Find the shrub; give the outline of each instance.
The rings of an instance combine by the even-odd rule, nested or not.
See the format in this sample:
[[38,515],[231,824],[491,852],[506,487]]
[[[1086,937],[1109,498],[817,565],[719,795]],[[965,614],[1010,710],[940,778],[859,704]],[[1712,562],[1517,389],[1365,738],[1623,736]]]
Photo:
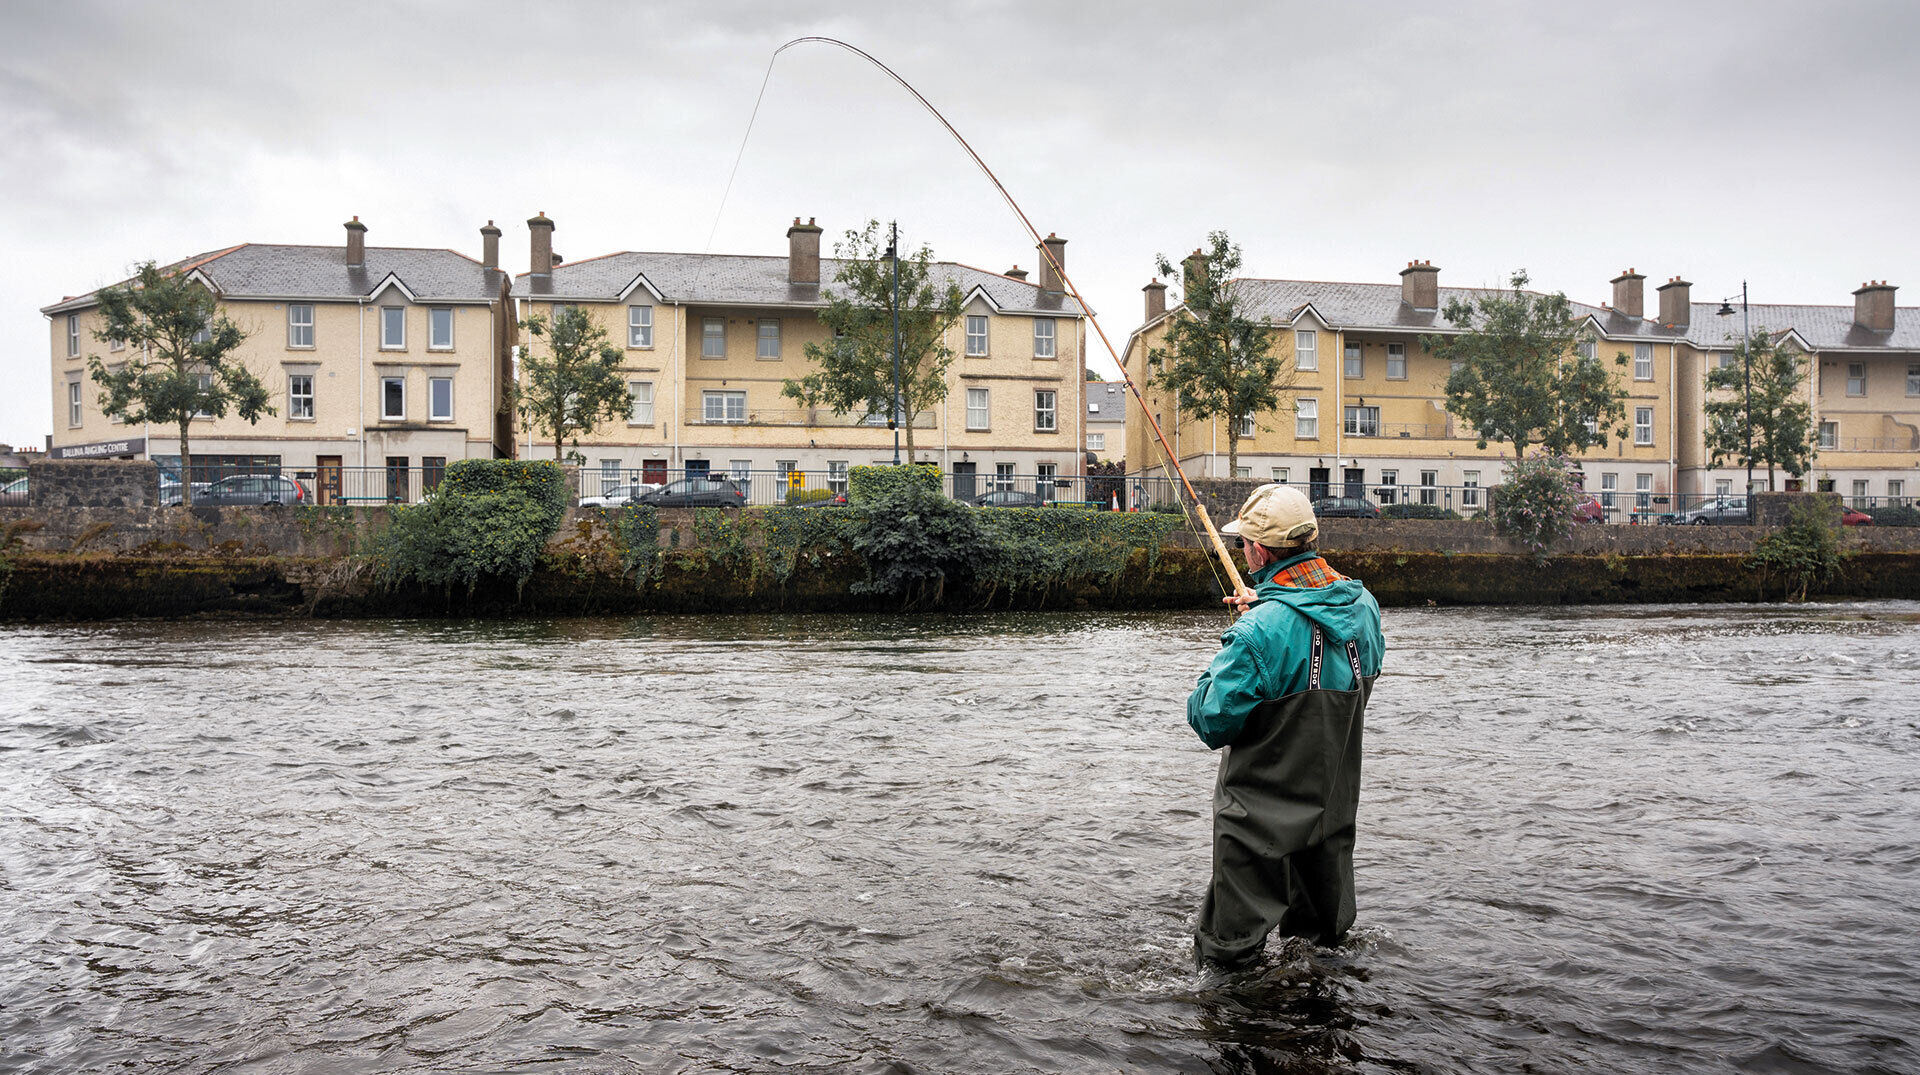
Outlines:
[[1920,509],[1910,505],[1903,504],[1860,509],[1871,517],[1875,526],[1910,527],[1920,527]]
[[1584,497],[1577,479],[1563,456],[1540,454],[1518,461],[1510,468],[1502,484],[1490,492],[1490,513],[1497,531],[1529,549],[1536,560],[1543,560],[1554,545],[1570,536],[1576,523],[1575,509]]
[[564,474],[558,465],[549,461],[463,460],[451,464],[430,501],[394,510],[389,527],[372,540],[372,559],[377,580],[389,587],[410,583],[447,588],[463,583],[470,593],[484,578],[512,579],[519,586],[532,575],[547,541],[563,519],[568,499]]
[[1456,512],[1438,505],[1413,503],[1398,503],[1382,506],[1381,511],[1381,518],[1436,520],[1459,520],[1464,517]]
[[817,502],[834,498],[837,494],[829,489],[789,489],[784,502],[789,505],[797,505]]
[[1763,590],[1767,576],[1778,576],[1784,584],[1784,594],[1792,601],[1804,600],[1810,589],[1831,580],[1839,571],[1841,559],[1837,529],[1830,498],[1806,497],[1793,504],[1786,524],[1758,541],[1748,559],[1747,564],[1761,575]]
[[848,501],[853,504],[864,504],[881,500],[897,490],[905,488],[922,489],[936,493],[942,492],[942,480],[938,468],[931,464],[903,464],[898,466],[885,465],[855,466],[850,469],[848,483]]
[[850,544],[867,560],[868,578],[854,585],[855,592],[902,595],[909,604],[926,597],[937,604],[950,581],[963,579],[992,553],[976,509],[925,488],[916,481],[899,483],[862,507],[866,523],[853,533]]

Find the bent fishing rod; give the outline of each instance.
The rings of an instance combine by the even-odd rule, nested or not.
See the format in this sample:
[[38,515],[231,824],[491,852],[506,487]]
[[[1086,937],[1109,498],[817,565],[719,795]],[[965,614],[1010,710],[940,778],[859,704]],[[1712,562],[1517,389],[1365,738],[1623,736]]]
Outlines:
[[[1087,317],[1151,430],[1160,454],[1186,493],[1182,505],[1199,523],[1236,594],[1248,589],[1209,514],[1180,464],[1159,423],[1095,315],[1064,268],[1041,237],[1031,220],[993,171],[947,118],[905,78],[864,50],[839,39],[825,36],[803,36],[784,43],[773,53],[722,199],[721,212],[724,207],[777,57],[786,50],[803,44],[818,43],[838,47],[869,62],[912,96],[944,127],[998,192],[1030,236],[1040,254]],[[716,212],[715,229],[720,215]]]

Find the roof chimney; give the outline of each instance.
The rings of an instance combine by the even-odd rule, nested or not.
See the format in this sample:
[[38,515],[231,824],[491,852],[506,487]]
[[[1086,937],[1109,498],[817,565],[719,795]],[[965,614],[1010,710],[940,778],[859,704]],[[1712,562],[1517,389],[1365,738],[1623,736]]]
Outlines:
[[502,233],[491,219],[480,230],[483,241],[483,253],[482,262],[485,269],[495,270],[499,269],[499,240]]
[[1166,285],[1157,279],[1142,287],[1145,294],[1145,321],[1150,322],[1164,315],[1166,311]]
[[1198,284],[1206,280],[1209,274],[1207,256],[1201,249],[1197,248],[1182,261],[1183,301],[1190,296]]
[[1612,308],[1630,317],[1637,318],[1644,318],[1644,275],[1637,273],[1633,268],[1629,268],[1612,280],[1613,292]]
[[1687,326],[1690,322],[1691,305],[1690,300],[1690,283],[1676,275],[1657,289],[1659,296],[1659,323],[1668,326]]
[[1016,264],[1006,271],[1003,275],[1014,279],[1023,281],[1027,279],[1028,273]]
[[1403,303],[1417,310],[1438,310],[1438,274],[1440,270],[1432,266],[1430,261],[1416,261],[1408,262],[1408,267],[1401,271]]
[[797,215],[787,233],[789,248],[788,282],[794,284],[807,284],[818,285],[820,281],[820,237],[822,229],[816,225],[814,218],[810,218],[803,225]]
[[347,235],[346,254],[346,264],[350,267],[363,267],[365,263],[365,245],[364,238],[367,227],[355,215],[345,226]]
[[1051,233],[1040,245],[1040,286],[1043,291],[1056,292],[1064,292],[1063,277],[1066,240],[1058,238],[1055,234]]
[[552,246],[552,237],[556,224],[541,211],[527,221],[530,233],[531,273],[536,276],[550,276],[555,262]]
[[1854,294],[1855,300],[1855,323],[1860,327],[1874,332],[1889,333],[1893,331],[1896,311],[1895,302],[1896,287],[1882,280],[1865,282]]

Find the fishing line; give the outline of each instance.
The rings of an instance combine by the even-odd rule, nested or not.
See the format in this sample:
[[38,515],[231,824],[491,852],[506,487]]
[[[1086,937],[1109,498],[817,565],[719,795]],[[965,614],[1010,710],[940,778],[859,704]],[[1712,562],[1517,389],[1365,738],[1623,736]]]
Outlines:
[[784,43],[770,56],[763,82],[714,221],[716,229],[775,64],[780,54],[800,44],[817,43],[832,45],[868,61],[908,93],[942,125],[994,187],[1030,235],[1039,253],[1074,299],[1097,334],[1152,431],[1162,459],[1178,479],[1186,495],[1180,506],[1190,524],[1196,523],[1211,544],[1219,566],[1225,569],[1224,579],[1212,556],[1207,562],[1224,595],[1246,588],[1236,565],[1145,400],[1089,305],[1023,210],[987,164],[943,114],[909,82],[873,55],[845,41],[825,36],[804,36]]

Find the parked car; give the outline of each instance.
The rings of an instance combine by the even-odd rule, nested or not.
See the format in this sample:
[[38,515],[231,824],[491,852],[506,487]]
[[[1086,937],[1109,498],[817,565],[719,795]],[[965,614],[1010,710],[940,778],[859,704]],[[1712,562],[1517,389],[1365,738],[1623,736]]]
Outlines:
[[24,505],[28,503],[29,485],[29,478],[22,477],[0,487],[0,505]]
[[1743,497],[1722,497],[1666,517],[1661,521],[1681,525],[1745,525],[1749,523],[1747,500]]
[[976,496],[970,501],[974,506],[985,507],[1036,508],[1046,506],[1048,502],[1037,493],[1011,489],[993,490]]
[[1874,520],[1872,516],[1858,509],[1843,507],[1841,522],[1845,526],[1868,526],[1873,525]]
[[1588,496],[1584,501],[1576,505],[1573,512],[1576,522],[1595,523],[1602,523],[1606,521],[1606,510],[1597,497]]
[[833,507],[846,506],[848,502],[847,496],[843,494],[830,494],[825,496],[794,499],[790,498],[787,502],[787,506],[808,508],[821,507]]
[[1355,518],[1378,519],[1380,515],[1380,508],[1376,503],[1361,497],[1327,497],[1311,502],[1316,518]]
[[678,480],[634,498],[633,503],[657,507],[743,507],[746,502],[746,494],[740,482],[728,479],[704,477],[694,477]]
[[[193,494],[194,505],[244,505],[289,506],[311,503],[311,494],[303,484],[291,478],[268,474],[244,474],[231,476],[207,484],[203,489],[196,483]],[[169,496],[163,489],[162,505],[178,506],[182,499],[176,482]]]
[[638,500],[643,496],[661,489],[661,483],[648,483],[635,481],[603,491],[602,495],[582,497],[578,500],[579,507],[624,507]]

